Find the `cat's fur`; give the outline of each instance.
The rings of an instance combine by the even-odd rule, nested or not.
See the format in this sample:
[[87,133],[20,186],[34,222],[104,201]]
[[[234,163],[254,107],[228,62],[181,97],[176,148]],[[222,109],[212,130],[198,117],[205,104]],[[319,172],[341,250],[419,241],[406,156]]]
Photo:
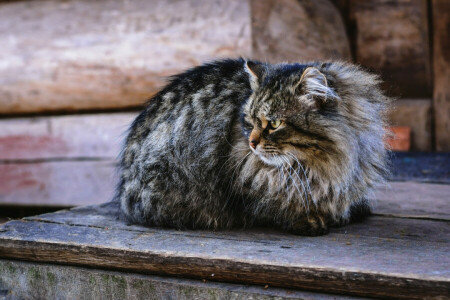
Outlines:
[[[121,158],[121,177],[117,197],[120,201],[122,211],[129,221],[154,226],[165,226],[179,228],[202,228],[217,229],[263,225],[275,227],[300,235],[316,235],[326,233],[329,226],[341,225],[370,212],[367,196],[376,184],[383,182],[387,155],[383,141],[384,131],[384,113],[389,100],[380,90],[378,77],[350,64],[330,62],[326,63],[284,64],[272,65],[238,59],[220,61],[200,66],[173,77],[168,85],[148,102],[147,108],[132,123]],[[275,130],[271,124],[278,125],[276,120],[282,120],[281,125]]]

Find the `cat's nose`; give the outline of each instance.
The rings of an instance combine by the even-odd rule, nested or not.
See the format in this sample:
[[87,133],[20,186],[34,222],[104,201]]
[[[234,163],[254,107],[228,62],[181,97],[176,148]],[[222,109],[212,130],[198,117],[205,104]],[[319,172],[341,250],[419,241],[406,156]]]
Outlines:
[[256,149],[257,145],[259,144],[259,140],[256,140],[254,139],[249,142],[250,146],[254,149]]

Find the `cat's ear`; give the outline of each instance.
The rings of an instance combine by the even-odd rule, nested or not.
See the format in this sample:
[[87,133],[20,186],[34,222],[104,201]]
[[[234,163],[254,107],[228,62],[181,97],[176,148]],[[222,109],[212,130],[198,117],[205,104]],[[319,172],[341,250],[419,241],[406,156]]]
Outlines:
[[265,71],[265,67],[263,64],[250,61],[246,61],[244,67],[245,71],[249,74],[250,83],[252,90],[257,90],[259,87],[260,83]]
[[326,102],[329,97],[334,98],[335,94],[332,89],[328,87],[327,79],[324,74],[320,72],[317,68],[311,67],[307,67],[304,71],[301,77],[298,85],[302,90],[302,92],[311,96],[315,100],[315,104],[320,104]]

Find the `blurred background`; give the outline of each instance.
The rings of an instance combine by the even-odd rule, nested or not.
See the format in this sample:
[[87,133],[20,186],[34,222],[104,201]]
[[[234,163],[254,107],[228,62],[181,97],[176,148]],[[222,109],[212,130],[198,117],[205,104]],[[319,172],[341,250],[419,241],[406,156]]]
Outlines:
[[446,0],[147,0],[62,0],[0,1],[0,218],[15,217],[79,205],[100,203],[111,200],[116,179],[115,164],[126,129],[146,100],[161,88],[166,77],[207,61],[225,57],[246,57],[268,62],[322,60],[336,59],[354,62],[382,75],[386,92],[397,99],[389,116],[395,136],[389,142],[393,150],[408,151],[394,154],[392,180],[411,180],[449,183],[450,119],[450,1]]

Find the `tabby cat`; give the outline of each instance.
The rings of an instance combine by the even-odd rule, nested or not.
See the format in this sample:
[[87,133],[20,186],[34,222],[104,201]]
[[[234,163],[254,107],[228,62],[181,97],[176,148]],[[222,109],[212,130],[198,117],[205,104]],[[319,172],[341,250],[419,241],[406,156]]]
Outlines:
[[295,64],[271,64],[237,59],[218,61],[200,66],[173,77],[168,85],[149,101],[145,109],[132,123],[121,157],[121,176],[117,195],[123,215],[131,222],[155,226],[196,229],[226,229],[238,227],[261,226],[275,227],[299,235],[324,235],[330,226],[340,226],[370,213],[369,194],[377,184],[382,183],[386,170],[387,153],[383,142],[385,122],[384,115],[389,99],[380,90],[378,77],[368,73],[351,64],[335,62]]

